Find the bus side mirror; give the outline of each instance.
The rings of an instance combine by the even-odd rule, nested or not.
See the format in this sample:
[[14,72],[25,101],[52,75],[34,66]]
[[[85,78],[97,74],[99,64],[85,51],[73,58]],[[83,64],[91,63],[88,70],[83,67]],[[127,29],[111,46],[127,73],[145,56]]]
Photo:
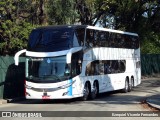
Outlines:
[[27,49],[24,49],[19,51],[15,54],[14,58],[15,62],[16,67],[17,66],[19,65],[19,56],[27,51],[25,50]]

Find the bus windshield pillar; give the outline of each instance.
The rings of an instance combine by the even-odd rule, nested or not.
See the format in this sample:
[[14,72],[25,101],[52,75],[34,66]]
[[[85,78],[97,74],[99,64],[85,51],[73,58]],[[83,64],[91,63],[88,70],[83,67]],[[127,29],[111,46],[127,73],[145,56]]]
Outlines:
[[24,50],[21,50],[15,54],[14,58],[15,62],[15,65],[18,66],[19,64],[19,56],[27,51],[25,50],[27,49],[22,49]]
[[82,50],[82,47],[77,47],[70,49],[68,53],[67,52],[66,61],[67,63],[71,63],[71,58],[72,54],[81,50]]

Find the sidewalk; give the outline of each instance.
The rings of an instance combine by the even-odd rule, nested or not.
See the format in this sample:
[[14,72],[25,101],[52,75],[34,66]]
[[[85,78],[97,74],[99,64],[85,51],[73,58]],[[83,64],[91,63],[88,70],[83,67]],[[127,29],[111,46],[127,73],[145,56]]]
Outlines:
[[0,100],[0,105],[3,104],[9,103],[6,101],[8,100],[1,99]]
[[[148,105],[159,110],[160,110],[160,85],[157,89],[156,87],[157,94],[154,94],[146,98],[146,101]],[[151,80],[149,79],[156,80],[160,80],[160,76],[155,78],[154,77],[152,78],[145,78],[141,80]]]
[[26,100],[25,99],[24,97],[18,97],[20,98],[7,99],[8,100],[4,99],[0,99],[0,104],[5,104],[13,102],[22,101]]
[[158,95],[154,95],[147,98],[146,101],[150,106],[160,110],[160,94],[156,94]]

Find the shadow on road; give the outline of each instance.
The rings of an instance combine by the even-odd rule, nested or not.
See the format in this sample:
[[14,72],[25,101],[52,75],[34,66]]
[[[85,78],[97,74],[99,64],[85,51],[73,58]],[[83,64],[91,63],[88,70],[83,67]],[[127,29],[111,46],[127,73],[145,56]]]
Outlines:
[[132,95],[131,96],[132,92],[125,94],[126,93],[121,93],[121,91],[114,91],[112,92],[108,92],[100,94],[99,94],[97,98],[93,100],[83,101],[82,102],[80,98],[69,99],[65,99],[61,100],[63,99],[51,100],[31,100],[15,101],[11,103],[26,104],[83,104],[87,103],[92,104],[129,104],[134,103],[138,100],[141,100],[142,98],[143,97],[139,97]]

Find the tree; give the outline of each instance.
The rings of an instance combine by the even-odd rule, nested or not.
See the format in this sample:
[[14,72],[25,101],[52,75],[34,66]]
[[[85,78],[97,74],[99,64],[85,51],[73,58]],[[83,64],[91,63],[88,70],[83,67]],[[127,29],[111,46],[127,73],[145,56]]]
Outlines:
[[107,16],[108,14],[109,16],[109,12],[110,12],[108,8],[109,8],[109,4],[112,3],[107,0],[76,0],[76,8],[78,12],[79,16],[79,21],[82,23],[80,24],[91,25],[95,26],[97,23],[97,22],[101,20],[101,21],[105,21]]
[[[159,0],[100,0],[1,0],[0,5],[0,53],[4,55],[7,54],[13,54],[20,49],[26,48],[27,43],[29,34],[32,29],[36,26],[41,26],[50,24],[50,25],[73,24],[94,25],[92,26],[98,25],[102,27],[108,28],[112,28],[126,31],[135,32],[139,34],[141,43],[142,51],[144,53],[159,53],[160,40],[160,4]],[[151,47],[145,47],[149,45]]]
[[48,19],[49,24],[55,25],[68,24],[74,24],[76,20],[77,16],[77,13],[76,13],[74,0],[48,0],[47,11],[49,20]]
[[[15,52],[26,47],[27,45],[28,37],[31,30],[34,26],[27,22],[27,19],[25,22],[25,18],[24,18],[26,14],[20,8],[20,2],[15,0],[2,0],[0,3],[0,23],[0,54],[3,55],[7,55],[5,54],[11,55],[15,54]],[[24,1],[25,3],[25,0],[21,0]],[[21,13],[23,12],[24,14]]]

